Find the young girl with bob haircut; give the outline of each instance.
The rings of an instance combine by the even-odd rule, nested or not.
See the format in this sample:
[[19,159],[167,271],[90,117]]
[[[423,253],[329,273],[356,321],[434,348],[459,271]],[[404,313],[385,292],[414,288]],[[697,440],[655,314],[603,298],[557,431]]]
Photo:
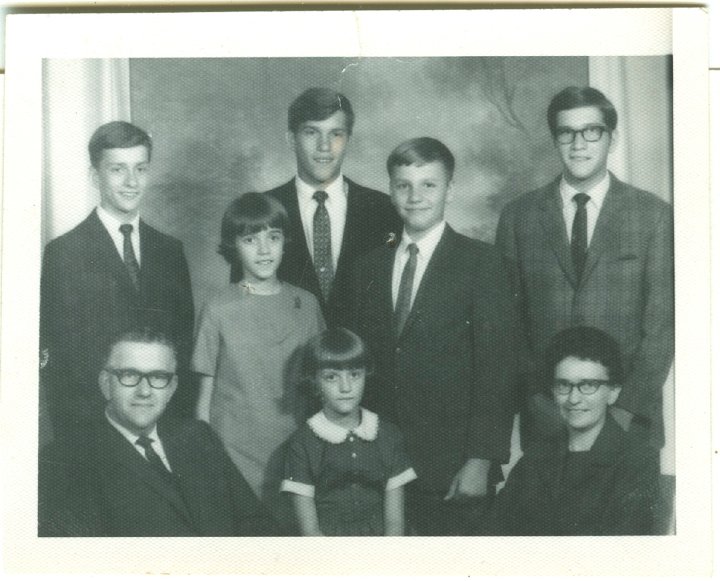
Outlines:
[[415,479],[416,475],[404,451],[400,432],[394,425],[380,420],[376,414],[360,406],[363,395],[366,376],[372,372],[372,366],[366,346],[358,336],[343,328],[334,328],[323,332],[311,340],[307,347],[304,360],[304,375],[322,402],[322,409],[310,418],[290,439],[285,476],[281,489],[292,494],[301,533],[306,536],[395,536],[404,534],[404,485]]
[[267,195],[252,192],[235,199],[227,209],[222,220],[219,253],[230,263],[242,267],[242,280],[223,289],[209,300],[199,318],[192,364],[193,370],[201,375],[197,417],[210,423],[222,440],[236,465],[258,496],[267,502],[271,509],[278,500],[278,491],[283,471],[281,446],[297,427],[298,418],[303,412],[297,407],[302,398],[296,397],[300,368],[299,353],[307,341],[325,327],[318,302],[312,294],[278,279],[277,270],[281,262],[288,224],[287,213],[280,203]]

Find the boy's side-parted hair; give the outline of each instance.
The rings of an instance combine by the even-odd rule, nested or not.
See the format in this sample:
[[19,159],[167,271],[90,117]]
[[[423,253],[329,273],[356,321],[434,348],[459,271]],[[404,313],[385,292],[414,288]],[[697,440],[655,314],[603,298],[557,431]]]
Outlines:
[[315,87],[307,90],[294,100],[288,109],[288,128],[291,133],[296,134],[302,123],[309,121],[322,121],[329,118],[338,111],[343,111],[345,115],[345,121],[348,134],[352,134],[354,122],[354,113],[350,102],[346,96],[329,88]]
[[557,119],[558,113],[562,111],[584,107],[597,107],[601,112],[605,124],[609,131],[613,131],[617,128],[618,115],[614,106],[601,91],[591,87],[582,87],[572,86],[564,89],[553,97],[548,108],[547,115],[548,124],[552,135],[555,136],[557,131]]
[[94,168],[98,168],[101,161],[104,150],[109,149],[125,149],[141,145],[146,147],[148,154],[148,161],[150,161],[152,152],[152,140],[146,131],[128,122],[122,121],[114,121],[102,125],[94,132],[88,144],[88,148],[91,164]]
[[302,374],[306,382],[313,383],[317,372],[322,369],[352,369],[361,368],[365,369],[367,374],[372,374],[374,367],[371,355],[365,344],[360,337],[350,330],[340,327],[336,327],[325,330],[311,339],[306,345],[303,359]]
[[289,222],[286,210],[280,202],[267,194],[255,192],[249,192],[233,200],[224,213],[221,224],[221,240],[218,251],[228,263],[233,264],[237,263],[236,237],[257,233],[265,229],[274,228],[281,229],[287,240]]
[[566,329],[557,333],[551,340],[545,354],[544,368],[545,378],[545,386],[551,386],[554,380],[557,365],[565,359],[571,357],[600,364],[607,370],[609,380],[613,385],[622,386],[624,379],[624,372],[621,351],[617,341],[608,334],[594,327],[579,326]]
[[392,176],[392,172],[395,167],[412,165],[419,166],[436,161],[440,161],[443,165],[449,180],[453,177],[455,166],[455,159],[449,148],[440,141],[431,137],[420,137],[407,140],[396,147],[389,156],[387,162],[387,170],[389,175]]

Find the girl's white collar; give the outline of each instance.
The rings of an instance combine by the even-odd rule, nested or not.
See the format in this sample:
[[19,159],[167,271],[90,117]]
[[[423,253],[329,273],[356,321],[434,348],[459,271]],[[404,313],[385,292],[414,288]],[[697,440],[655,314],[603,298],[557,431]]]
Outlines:
[[367,441],[373,441],[377,436],[379,420],[377,414],[360,407],[361,415],[361,421],[358,427],[352,430],[339,426],[328,420],[322,410],[307,420],[307,423],[313,432],[320,438],[330,443],[337,444],[344,442],[351,432],[360,438]]

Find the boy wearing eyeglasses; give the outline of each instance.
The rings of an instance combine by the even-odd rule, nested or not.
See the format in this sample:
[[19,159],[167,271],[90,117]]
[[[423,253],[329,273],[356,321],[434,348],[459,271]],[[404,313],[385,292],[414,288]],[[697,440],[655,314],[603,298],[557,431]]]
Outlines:
[[39,536],[124,536],[147,537],[170,536],[252,536],[277,534],[277,527],[232,462],[219,439],[205,422],[162,417],[177,387],[177,361],[175,345],[164,335],[149,329],[140,329],[123,333],[112,342],[98,383],[106,402],[106,411],[82,440],[78,439],[69,447],[65,441],[55,442],[41,452],[39,467]]
[[623,431],[608,412],[622,392],[623,372],[622,359],[617,342],[604,332],[590,327],[574,327],[558,333],[551,342],[545,354],[543,380],[560,413],[564,429],[556,440],[531,444],[513,469],[486,522],[481,524],[484,533],[496,535],[594,536],[601,535],[649,535],[656,531],[654,509],[659,499],[659,471],[657,455],[642,437]]
[[672,215],[670,205],[653,195],[621,181],[607,169],[608,158],[617,143],[618,112],[602,92],[590,87],[568,87],[553,97],[547,112],[550,132],[563,169],[561,174],[548,185],[514,199],[503,209],[495,238],[512,276],[523,316],[527,349],[524,372],[527,393],[521,412],[521,433],[523,445],[555,436],[562,428],[562,419],[553,403],[537,383],[538,374],[531,362],[538,360],[554,333],[575,325],[590,325],[611,334],[619,343],[628,372],[625,386],[610,411],[624,429],[638,431],[658,449],[663,446],[662,391],[674,354],[674,332]]

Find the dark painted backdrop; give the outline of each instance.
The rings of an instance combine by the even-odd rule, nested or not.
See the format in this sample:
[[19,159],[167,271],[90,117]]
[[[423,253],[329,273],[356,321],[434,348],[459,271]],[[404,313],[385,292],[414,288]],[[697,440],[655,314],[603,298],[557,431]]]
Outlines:
[[132,120],[152,133],[155,145],[152,173],[144,213],[150,222],[185,242],[198,307],[205,301],[211,288],[228,284],[228,267],[216,253],[221,215],[232,198],[249,190],[264,190],[288,180],[294,173],[294,157],[285,140],[287,107],[296,96],[310,86],[331,86],[349,96],[356,113],[356,125],[344,166],[346,175],[366,185],[387,192],[385,161],[392,148],[404,139],[424,135],[437,137],[449,146],[457,158],[456,199],[447,212],[449,223],[467,235],[492,242],[500,209],[509,198],[547,182],[560,170],[546,127],[545,110],[551,96],[565,85],[588,83],[587,57],[508,57],[396,58],[368,58],[134,59],[130,60]]

